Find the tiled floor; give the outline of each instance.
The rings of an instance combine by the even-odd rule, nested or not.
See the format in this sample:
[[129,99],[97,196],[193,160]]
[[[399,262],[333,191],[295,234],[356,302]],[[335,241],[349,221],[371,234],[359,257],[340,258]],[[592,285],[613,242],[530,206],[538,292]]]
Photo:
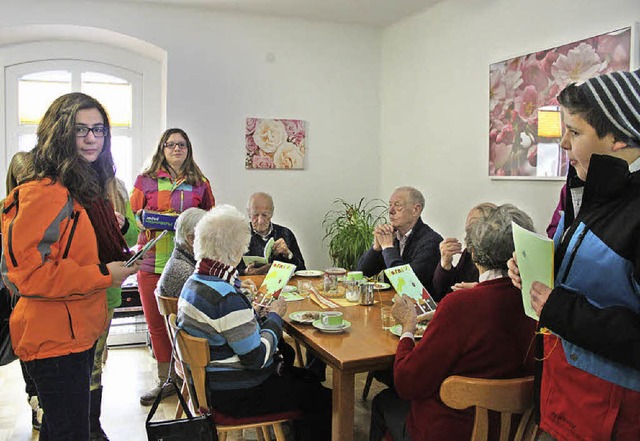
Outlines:
[[[153,384],[153,374],[155,363],[146,347],[110,349],[103,377],[104,391],[102,424],[111,441],[146,441],[144,424],[149,408],[139,405],[139,395]],[[0,441],[29,441],[38,439],[38,432],[31,429],[31,412],[26,400],[21,372],[17,361],[7,366],[0,367]],[[359,374],[356,378],[356,399],[354,437],[356,441],[368,440],[368,432],[370,412],[370,399],[383,387],[374,381],[368,401],[361,401],[361,396],[366,374]],[[159,419],[173,419],[177,401],[176,397],[164,400],[155,417]],[[244,440],[241,433],[229,437],[230,440]],[[326,384],[331,385],[330,370],[328,370],[329,377]]]

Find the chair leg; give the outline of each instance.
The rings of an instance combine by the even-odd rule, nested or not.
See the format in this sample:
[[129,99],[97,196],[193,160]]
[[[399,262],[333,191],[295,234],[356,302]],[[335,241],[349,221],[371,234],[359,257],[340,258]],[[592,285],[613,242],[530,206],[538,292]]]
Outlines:
[[285,433],[283,429],[283,424],[281,423],[277,423],[273,425],[276,438],[276,441],[286,441],[286,437]]
[[367,400],[370,390],[373,378],[373,372],[369,371],[371,372],[368,372],[364,387],[363,389],[362,398],[365,402]]
[[299,367],[304,367],[305,365],[302,354],[301,346],[298,340],[294,340],[296,355]]
[[258,427],[255,427],[256,433],[256,437],[258,441],[262,441],[269,440],[268,434],[266,438],[265,439],[264,432],[264,427],[260,426],[256,426]]

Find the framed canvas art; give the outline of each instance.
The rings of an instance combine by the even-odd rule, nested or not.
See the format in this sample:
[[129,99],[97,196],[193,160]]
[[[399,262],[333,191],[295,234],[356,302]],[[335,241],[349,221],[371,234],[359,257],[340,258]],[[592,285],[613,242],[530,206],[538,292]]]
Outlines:
[[307,135],[307,125],[306,121],[291,119],[265,119],[252,117],[246,119],[245,138],[246,157],[245,164],[245,169],[304,169]]
[[562,136],[560,110],[557,100],[558,93],[570,83],[580,82],[601,74],[619,70],[629,70],[632,65],[632,45],[637,37],[632,37],[632,27],[622,29],[548,49],[490,64],[489,121],[489,176],[494,179],[564,179],[568,169],[568,162],[564,151],[559,145]]

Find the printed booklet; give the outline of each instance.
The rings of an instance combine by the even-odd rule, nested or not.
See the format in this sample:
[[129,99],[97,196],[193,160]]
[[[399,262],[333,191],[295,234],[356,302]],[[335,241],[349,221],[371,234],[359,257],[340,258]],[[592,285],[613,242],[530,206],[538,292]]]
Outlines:
[[272,253],[274,243],[274,239],[270,238],[266,244],[264,250],[264,256],[243,256],[243,261],[247,267],[254,261],[258,267],[262,266],[268,263]]
[[270,268],[258,290],[255,301],[257,303],[266,306],[274,299],[278,298],[283,288],[285,287],[295,271],[296,265],[277,261],[273,261]]
[[384,270],[386,276],[399,295],[406,295],[415,300],[418,310],[419,315],[436,310],[436,303],[427,290],[420,281],[409,264],[390,268]]

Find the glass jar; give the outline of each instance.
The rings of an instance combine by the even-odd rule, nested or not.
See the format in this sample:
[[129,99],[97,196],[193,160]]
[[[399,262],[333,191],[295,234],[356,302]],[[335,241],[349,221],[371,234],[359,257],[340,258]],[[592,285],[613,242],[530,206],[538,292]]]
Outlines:
[[360,302],[360,280],[345,280],[344,285],[345,283],[345,295],[346,299],[350,302]]
[[335,267],[325,269],[323,282],[323,286],[325,293],[332,294],[337,294],[340,281],[344,278],[346,274],[346,270],[343,268]]

